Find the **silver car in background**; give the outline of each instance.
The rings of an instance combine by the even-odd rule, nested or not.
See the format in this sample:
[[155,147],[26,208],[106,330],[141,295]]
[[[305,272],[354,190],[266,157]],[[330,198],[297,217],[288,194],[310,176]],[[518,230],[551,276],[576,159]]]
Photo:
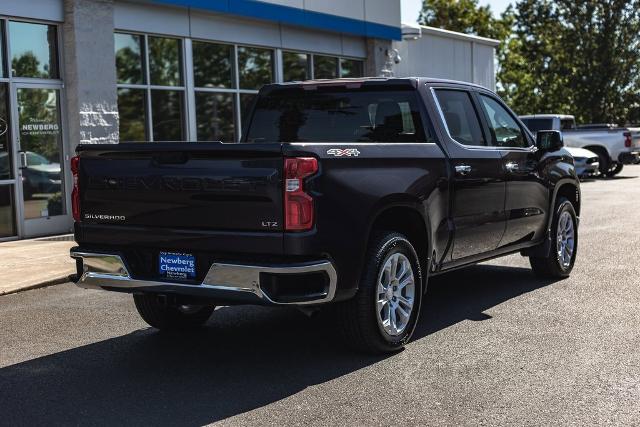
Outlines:
[[591,151],[585,149],[573,147],[564,147],[571,154],[574,159],[575,169],[577,174],[580,178],[584,178],[595,175],[599,172],[599,158],[597,154]]

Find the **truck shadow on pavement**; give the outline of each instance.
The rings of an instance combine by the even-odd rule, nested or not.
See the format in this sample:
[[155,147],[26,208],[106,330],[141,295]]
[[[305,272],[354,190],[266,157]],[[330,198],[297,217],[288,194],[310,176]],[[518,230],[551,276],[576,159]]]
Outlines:
[[[0,405],[3,414],[0,425],[80,424],[121,425],[204,425],[277,402],[316,384],[321,384],[382,361],[385,357],[362,356],[344,349],[330,325],[331,317],[324,313],[310,319],[295,310],[254,307],[227,307],[216,311],[207,327],[198,332],[176,335],[166,335],[147,329],[20,363],[0,369]],[[423,309],[423,316],[416,332],[416,341],[466,319],[481,320],[488,317],[482,312],[500,303],[550,284],[535,279],[529,269],[481,265],[433,279]],[[348,401],[352,396],[323,396],[323,399]]]

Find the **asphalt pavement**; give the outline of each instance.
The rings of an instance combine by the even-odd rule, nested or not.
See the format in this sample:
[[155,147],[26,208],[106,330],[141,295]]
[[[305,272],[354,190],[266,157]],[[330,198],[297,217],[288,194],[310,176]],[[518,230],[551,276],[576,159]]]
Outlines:
[[129,295],[85,290],[65,284],[0,297],[0,425],[203,425],[218,422],[224,425],[565,425],[640,425],[640,166],[626,167],[619,178],[584,182],[578,258],[572,278],[554,282],[536,280],[525,258],[515,255],[432,279],[414,340],[400,353],[384,357],[361,356],[343,348],[332,330],[332,319],[325,315],[308,318],[295,310],[254,307],[225,307],[217,310],[204,330],[182,335],[163,335],[147,327],[139,318]]

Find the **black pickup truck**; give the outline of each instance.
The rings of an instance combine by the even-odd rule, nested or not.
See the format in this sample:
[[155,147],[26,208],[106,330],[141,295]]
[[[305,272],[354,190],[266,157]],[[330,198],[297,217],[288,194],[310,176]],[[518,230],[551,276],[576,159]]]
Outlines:
[[560,133],[553,131],[537,132],[537,141],[509,108],[491,91],[468,83],[420,78],[394,79],[369,78],[266,85],[261,89],[239,143],[158,143],[79,146],[71,164],[74,175],[73,208],[77,246],[70,253],[77,262],[77,283],[80,287],[131,293],[141,317],[153,327],[168,330],[205,324],[216,305],[246,304],[291,305],[310,311],[327,305],[349,344],[370,352],[395,351],[408,342],[416,326],[429,277],[496,257],[518,252],[529,257],[534,273],[541,277],[558,278],[569,276],[576,258],[580,189],[571,156],[564,150]]

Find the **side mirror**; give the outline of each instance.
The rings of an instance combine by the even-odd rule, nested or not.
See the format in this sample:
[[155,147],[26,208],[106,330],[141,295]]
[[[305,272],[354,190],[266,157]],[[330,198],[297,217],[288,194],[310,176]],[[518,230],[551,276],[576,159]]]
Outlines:
[[552,152],[558,150],[564,146],[562,133],[560,131],[550,130],[546,130],[542,131],[538,131],[536,135],[536,146],[539,150],[547,152]]

